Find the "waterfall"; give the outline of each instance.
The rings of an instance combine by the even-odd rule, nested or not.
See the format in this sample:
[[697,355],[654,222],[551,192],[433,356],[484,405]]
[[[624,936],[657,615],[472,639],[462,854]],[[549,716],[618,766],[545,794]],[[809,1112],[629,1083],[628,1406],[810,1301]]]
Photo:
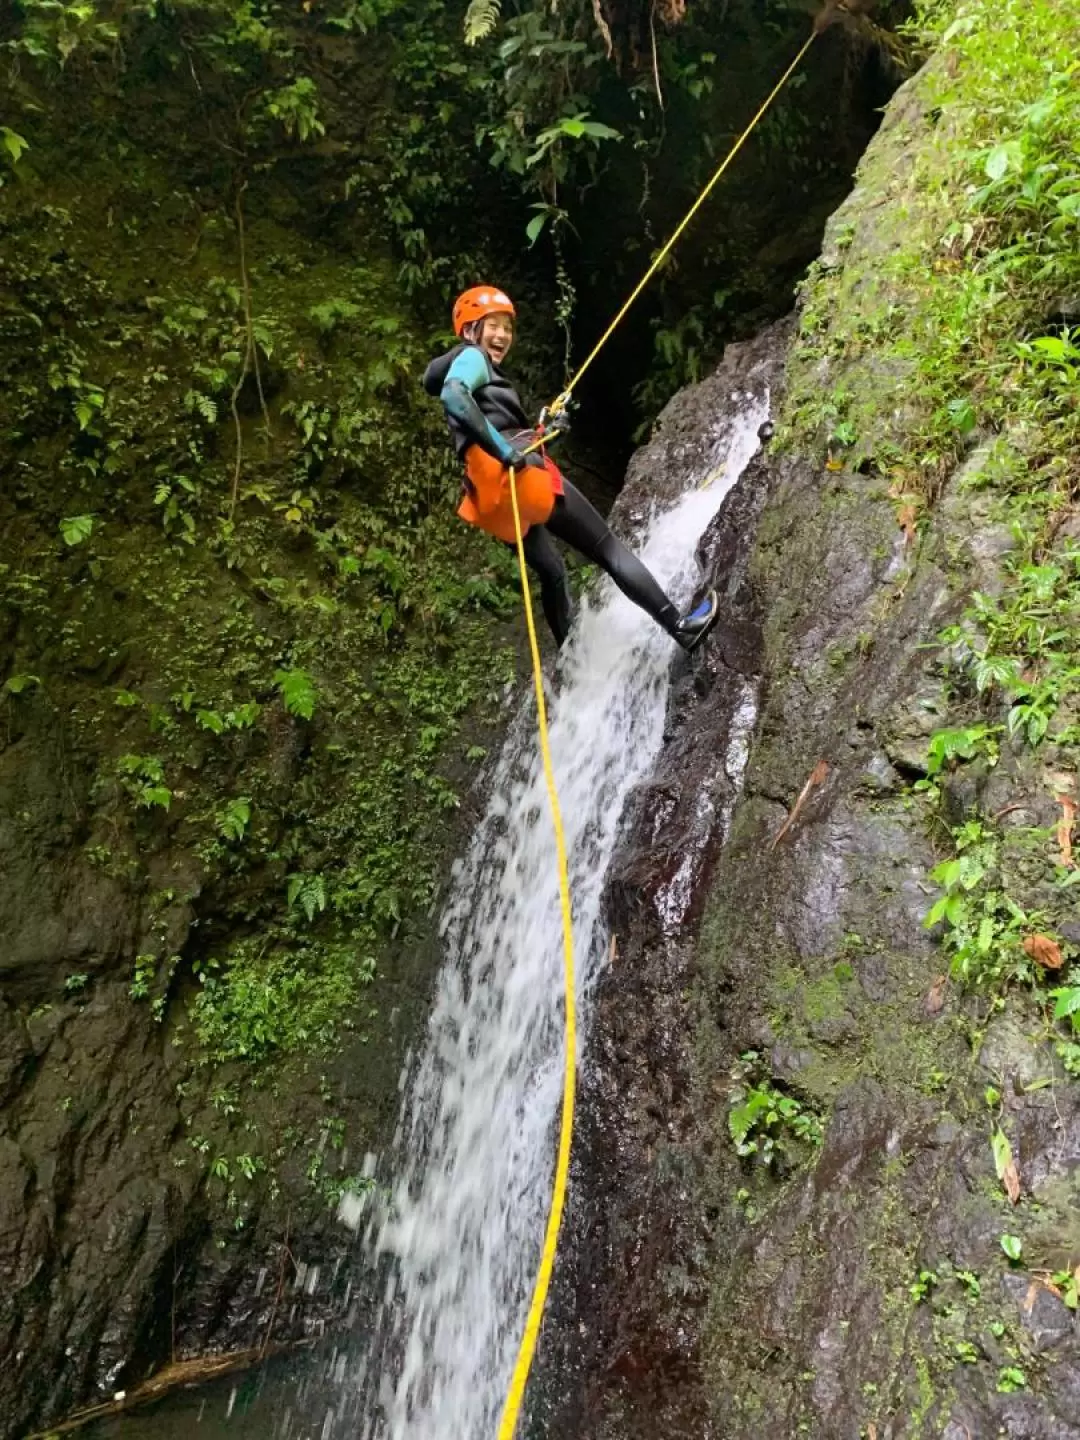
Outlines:
[[[444,957],[424,1044],[403,1078],[403,1108],[394,1141],[380,1168],[391,1188],[365,1216],[362,1197],[345,1199],[342,1218],[364,1228],[372,1259],[379,1258],[388,1276],[376,1323],[360,1357],[338,1358],[336,1400],[310,1433],[375,1440],[487,1440],[495,1434],[530,1295],[550,1194],[561,1086],[563,1032],[561,934],[553,833],[536,739],[534,705],[527,700],[515,719],[493,776],[491,800],[465,854],[455,865],[441,928]],[[662,743],[671,666],[678,653],[670,639],[606,581],[581,612],[550,689],[551,744],[570,857],[580,1012],[579,1044],[589,1036],[590,998],[607,956],[601,903],[626,798],[649,774]],[[676,602],[688,602],[698,582],[694,557],[697,541],[758,446],[757,430],[768,414],[767,396],[736,395],[729,416],[718,420],[712,448],[693,489],[649,521],[636,546]]]

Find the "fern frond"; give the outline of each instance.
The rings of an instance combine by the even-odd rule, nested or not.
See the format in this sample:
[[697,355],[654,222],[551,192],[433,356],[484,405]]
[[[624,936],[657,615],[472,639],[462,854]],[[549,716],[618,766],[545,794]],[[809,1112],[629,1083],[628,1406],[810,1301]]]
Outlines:
[[500,16],[501,0],[470,0],[464,19],[464,42],[471,47],[492,34],[498,23]]

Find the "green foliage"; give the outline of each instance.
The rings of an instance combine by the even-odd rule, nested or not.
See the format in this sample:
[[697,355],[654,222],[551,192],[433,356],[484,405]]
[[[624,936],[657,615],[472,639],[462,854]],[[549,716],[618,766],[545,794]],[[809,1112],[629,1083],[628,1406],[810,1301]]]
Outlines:
[[326,128],[319,116],[317,87],[311,77],[301,76],[290,84],[268,94],[265,101],[267,114],[282,125],[287,135],[303,142],[324,135]]
[[13,168],[17,167],[22,156],[29,147],[29,143],[20,135],[9,127],[0,124],[0,152],[6,155],[9,162]]
[[921,1269],[915,1281],[909,1286],[909,1292],[917,1304],[927,1300],[939,1283],[939,1277],[936,1271],[925,1269]]
[[66,545],[73,547],[79,545],[91,535],[94,525],[94,518],[91,514],[66,517],[60,521],[60,532]]
[[[312,322],[322,334],[329,335],[341,325],[357,318],[363,313],[359,305],[345,298],[335,298],[312,306],[308,313]],[[307,436],[310,438],[310,429]]]
[[501,0],[470,0],[464,18],[464,37],[466,45],[473,46],[493,33],[499,22],[501,7]]
[[280,669],[274,672],[274,684],[281,694],[283,702],[288,713],[310,721],[315,713],[317,693],[310,675],[302,669]]
[[927,928],[943,925],[943,943],[950,956],[953,976],[967,983],[995,986],[1009,979],[1033,979],[1034,968],[1022,948],[1022,939],[1032,929],[1033,917],[1022,911],[1003,888],[999,866],[1000,840],[980,821],[968,821],[952,832],[957,855],[940,863],[931,873],[931,879],[945,891],[929,910],[923,922]]
[[124,790],[142,808],[158,807],[169,810],[172,799],[172,791],[164,782],[164,766],[158,757],[149,755],[125,754],[115,764]]
[[325,878],[319,874],[293,874],[288,877],[287,902],[290,909],[297,905],[304,913],[309,923],[314,920],[316,913],[324,911],[327,905],[327,890]]
[[1022,1257],[1023,1245],[1020,1237],[1010,1234],[1002,1234],[1000,1238],[1000,1244],[1004,1253],[1011,1263],[1019,1263]]
[[0,694],[14,696],[22,694],[33,687],[38,687],[41,683],[40,676],[24,673],[17,673],[8,677],[0,689]]
[[152,953],[139,953],[135,958],[133,978],[129,987],[129,994],[132,999],[145,999],[150,996],[153,982],[156,974],[157,964],[157,957]]
[[191,1006],[192,1026],[207,1057],[214,1061],[263,1061],[273,1054],[316,1053],[329,1049],[336,1040],[342,1022],[374,975],[374,963],[348,947],[295,947],[289,951],[267,953],[261,940],[235,946],[223,970],[206,969],[201,973],[202,985]]
[[216,821],[216,828],[226,839],[238,842],[243,839],[251,818],[251,802],[249,797],[241,796],[229,801],[218,814]]
[[[76,51],[81,50],[96,54],[115,46],[120,38],[115,24],[103,16],[101,0],[16,0],[24,19],[22,30],[8,45],[15,54],[54,63],[62,69]],[[145,2],[136,9],[147,9]]]
[[934,733],[929,743],[926,768],[927,775],[932,778],[952,766],[958,760],[970,760],[980,753],[986,754],[992,759],[996,759],[996,749],[987,743],[992,733],[992,728],[982,724],[960,729],[942,729]]
[[1075,1313],[1080,1307],[1080,1267],[1071,1269],[1055,1272],[1052,1278],[1053,1284],[1059,1288],[1063,1302],[1067,1308]]
[[796,1163],[805,1156],[807,1148],[819,1146],[824,1135],[820,1118],[794,1098],[777,1090],[767,1078],[753,1079],[760,1071],[760,1055],[752,1050],[743,1055],[733,1074],[734,1086],[729,1099],[728,1127],[738,1155],[744,1158],[755,1156],[767,1167]]

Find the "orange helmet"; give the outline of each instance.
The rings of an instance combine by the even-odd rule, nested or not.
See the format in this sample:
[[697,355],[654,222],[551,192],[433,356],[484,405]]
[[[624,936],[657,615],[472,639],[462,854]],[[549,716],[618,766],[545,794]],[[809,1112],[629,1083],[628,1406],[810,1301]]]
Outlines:
[[466,325],[490,315],[499,314],[506,314],[514,317],[516,313],[512,302],[502,290],[487,284],[466,289],[457,299],[453,308],[453,327],[456,335],[461,336]]

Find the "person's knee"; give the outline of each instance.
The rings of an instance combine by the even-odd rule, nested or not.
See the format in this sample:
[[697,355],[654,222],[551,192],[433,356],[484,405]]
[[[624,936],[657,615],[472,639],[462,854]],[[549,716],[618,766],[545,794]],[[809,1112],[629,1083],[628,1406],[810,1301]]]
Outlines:
[[634,557],[609,528],[594,547],[594,560],[615,580],[627,575],[633,564]]

